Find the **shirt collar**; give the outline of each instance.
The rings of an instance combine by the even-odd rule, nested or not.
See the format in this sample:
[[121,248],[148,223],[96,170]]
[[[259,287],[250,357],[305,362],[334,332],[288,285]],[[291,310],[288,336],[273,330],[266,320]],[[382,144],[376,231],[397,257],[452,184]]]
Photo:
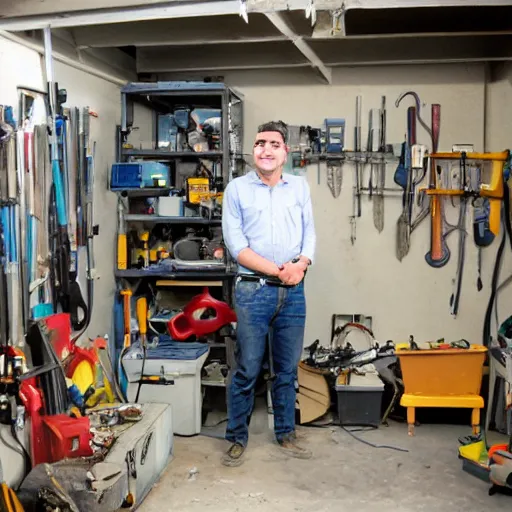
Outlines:
[[[263,183],[257,172],[253,169],[247,174],[247,175],[251,183],[259,184],[263,184]],[[288,184],[288,180],[285,173],[281,173],[281,181],[278,183],[287,184]]]

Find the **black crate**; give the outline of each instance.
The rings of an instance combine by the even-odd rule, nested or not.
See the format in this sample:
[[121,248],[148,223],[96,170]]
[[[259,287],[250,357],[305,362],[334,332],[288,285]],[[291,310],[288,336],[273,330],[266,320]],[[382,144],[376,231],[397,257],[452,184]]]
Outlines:
[[336,384],[335,388],[337,393],[338,412],[339,422],[341,426],[368,426],[379,427],[381,419],[381,413],[384,385],[377,375],[368,374],[364,376],[351,375],[350,380],[348,385],[344,385]]

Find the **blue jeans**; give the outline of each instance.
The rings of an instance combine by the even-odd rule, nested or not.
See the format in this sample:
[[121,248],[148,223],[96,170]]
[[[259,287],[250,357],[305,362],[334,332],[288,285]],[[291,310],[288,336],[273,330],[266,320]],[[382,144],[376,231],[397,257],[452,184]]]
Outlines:
[[235,353],[236,366],[230,373],[227,396],[228,416],[226,439],[246,446],[248,441],[248,421],[254,405],[254,388],[261,369],[267,345],[267,335],[271,334],[271,344],[275,379],[272,384],[272,396],[274,415],[274,432],[278,443],[287,434],[295,431],[295,412],[297,367],[302,353],[306,310],[303,281],[294,287],[281,287],[250,281],[237,281],[235,285],[235,309],[237,316],[237,339]]

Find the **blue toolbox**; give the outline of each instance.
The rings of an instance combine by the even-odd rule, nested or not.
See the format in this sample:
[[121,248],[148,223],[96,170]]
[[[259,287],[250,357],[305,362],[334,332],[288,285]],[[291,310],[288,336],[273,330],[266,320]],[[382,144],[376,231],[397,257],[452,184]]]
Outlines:
[[112,191],[119,190],[149,188],[170,188],[170,169],[168,165],[159,162],[145,161],[144,162],[114,163],[111,170],[111,182],[110,187]]

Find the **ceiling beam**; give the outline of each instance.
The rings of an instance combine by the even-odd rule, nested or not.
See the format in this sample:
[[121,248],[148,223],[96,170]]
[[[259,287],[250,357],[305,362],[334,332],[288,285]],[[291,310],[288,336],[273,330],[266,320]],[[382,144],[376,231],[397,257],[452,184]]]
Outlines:
[[59,13],[19,16],[0,19],[0,29],[12,31],[22,31],[40,29],[49,26],[53,28],[64,28],[102,24],[132,22],[147,20],[167,19],[200,16],[198,17],[240,13],[240,0],[199,0],[188,2],[179,2],[175,0],[157,4],[144,6],[119,7],[104,9],[84,9],[80,11],[69,13],[62,9]]
[[[496,6],[510,6],[510,0],[342,0],[315,0],[314,4],[317,11],[324,10],[332,10],[339,9],[343,6],[344,10],[357,9],[383,9],[406,8],[450,7],[487,6],[491,7]],[[247,0],[248,5],[255,4],[270,6],[274,0]],[[307,0],[304,3],[304,9],[307,4]]]
[[145,4],[149,5],[161,3],[169,3],[169,0],[67,0],[63,1],[61,0],[1,0],[2,6],[2,16],[7,17],[28,15],[61,13],[64,9],[67,12],[74,12],[83,10],[85,4],[90,9],[100,9],[117,7],[138,6]]
[[[398,38],[368,39],[350,39],[308,40],[311,49],[331,73],[333,67],[354,66],[366,66],[392,64],[396,65],[465,62],[505,61],[512,60],[512,35],[498,35],[475,37],[471,35],[455,37],[449,35],[436,38],[429,36],[415,39],[413,44],[407,39]],[[199,46],[172,47],[172,51],[165,47],[148,47],[139,49],[137,56],[137,71],[151,73],[171,73],[195,71],[204,72],[235,70],[266,69],[300,67],[312,67],[311,61],[293,45],[288,42],[279,43],[231,44],[218,45],[205,49]]]
[[289,42],[272,43],[238,44],[217,45],[214,52],[199,46],[173,47],[171,51],[168,47],[148,47],[139,49],[137,53],[137,71],[147,73],[173,72],[198,70],[203,71],[212,71],[236,69],[260,69],[286,67],[307,66],[311,65],[308,59]]
[[287,37],[308,60],[313,68],[315,68],[323,77],[328,84],[332,84],[332,72],[322,61],[303,38],[295,33],[281,13],[274,12],[276,13],[266,13],[267,17],[281,33]]
[[[66,3],[50,0],[52,7],[45,12],[36,4],[46,4],[38,0],[26,0],[22,2],[17,1],[18,9],[12,10],[12,0],[10,13],[20,13],[13,16],[6,16],[4,5],[0,22],[0,30],[21,31],[41,29],[47,26],[54,28],[64,28],[111,23],[137,22],[135,21],[233,14],[241,14],[241,0],[198,0],[187,2],[178,1],[140,0],[133,6],[133,0],[121,7],[119,0],[112,0],[106,8],[97,8],[106,3],[99,0],[94,0],[87,4],[72,0],[74,8],[66,8]],[[381,9],[423,7],[446,7],[474,5],[479,6],[489,6],[510,5],[510,0],[342,0],[314,0],[317,11],[339,9],[343,5],[344,12],[351,9]],[[246,0],[248,13],[268,13],[291,10],[305,10],[309,0]]]
[[78,47],[82,47],[159,46],[205,44],[218,44],[232,42],[244,43],[249,42],[281,41],[286,39],[268,20],[264,14],[253,14],[248,25],[239,15],[229,15],[219,16],[213,21],[211,17],[198,18],[200,17],[146,21],[70,28]]
[[456,37],[450,36],[433,38],[429,37],[416,37],[413,43],[401,38],[372,40],[364,39],[311,40],[310,45],[324,62],[329,66],[404,64],[466,62],[501,60],[512,60],[512,35],[496,35],[476,37],[470,35]]

